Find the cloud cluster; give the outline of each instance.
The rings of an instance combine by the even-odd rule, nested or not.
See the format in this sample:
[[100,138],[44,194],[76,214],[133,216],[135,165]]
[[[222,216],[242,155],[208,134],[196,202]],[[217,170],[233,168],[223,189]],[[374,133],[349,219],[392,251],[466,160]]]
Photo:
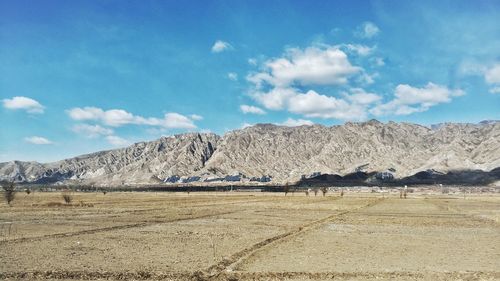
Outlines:
[[84,123],[74,125],[72,129],[74,132],[90,138],[104,137],[112,146],[125,146],[130,144],[130,141],[115,135],[113,129],[108,127],[119,127],[127,125],[143,125],[150,126],[161,129],[196,129],[194,121],[203,119],[201,115],[193,114],[188,117],[177,113],[168,113],[164,114],[163,118],[145,117],[136,115],[121,109],[115,109],[105,110],[95,107],[85,107],[81,108],[78,107],[67,110],[67,113],[73,120],[85,122],[96,122],[101,123],[92,125]]
[[413,87],[406,84],[401,84],[396,87],[394,95],[394,99],[386,103],[380,104],[370,110],[371,113],[377,116],[390,114],[401,115],[406,115],[418,112],[422,112],[427,110],[431,107],[443,103],[447,103],[451,101],[452,97],[456,97],[464,95],[464,91],[457,89],[452,89],[429,82],[427,85],[421,88]]
[[337,119],[344,120],[363,120],[367,118],[366,108],[381,99],[378,95],[371,93],[365,93],[362,89],[356,88],[351,89],[349,93],[344,93],[342,98],[338,98],[320,94],[313,90],[302,93],[293,88],[283,89],[276,88],[267,93],[255,93],[254,98],[266,108],[272,110],[278,110],[285,109],[293,113],[303,115],[310,118]]
[[29,143],[39,145],[47,145],[52,144],[54,143],[46,138],[38,136],[32,136],[30,137],[26,137],[24,140]]
[[[378,101],[380,97],[371,93],[365,93],[362,89],[354,88],[350,94],[346,94],[342,97],[337,97],[321,94],[311,87],[318,86],[331,86],[348,85],[351,78],[355,77],[359,80],[373,79],[371,75],[366,74],[363,68],[351,64],[346,53],[340,48],[347,48],[361,55],[366,55],[373,49],[360,45],[337,45],[333,46],[323,45],[321,46],[311,46],[305,49],[293,48],[287,49],[282,57],[271,59],[263,63],[260,72],[250,74],[247,78],[254,86],[250,94],[254,100],[268,110],[285,110],[311,118],[329,118],[345,120],[362,120],[366,118],[366,109],[369,105]],[[311,88],[306,91],[301,91],[305,88]]]
[[306,85],[337,85],[346,84],[349,78],[355,74],[361,72],[362,69],[351,64],[346,54],[336,46],[326,46],[322,48],[316,46],[312,46],[303,50],[299,48],[288,48],[283,57],[269,60],[264,63],[263,71],[249,75],[247,79],[258,87],[264,86],[266,84],[275,87],[282,88],[292,86],[295,84]]
[[44,112],[44,106],[43,106],[37,101],[33,99],[27,97],[21,96],[17,96],[10,99],[3,99],[2,101],[4,108],[5,108],[13,110],[24,110],[29,113],[34,114],[40,114]]
[[[267,110],[283,110],[309,118],[336,119],[347,121],[362,121],[367,119],[370,114],[375,116],[388,115],[405,115],[425,111],[436,105],[450,102],[452,98],[464,95],[463,91],[459,89],[451,89],[430,82],[421,88],[403,84],[396,86],[392,97],[388,96],[389,100],[383,102],[382,96],[374,93],[367,92],[362,88],[350,85],[368,85],[374,82],[379,73],[368,74],[363,67],[354,65],[350,62],[347,53],[361,57],[370,55],[375,47],[371,47],[355,44],[343,44],[331,46],[322,44],[311,46],[304,49],[294,48],[287,49],[282,57],[267,60],[260,66],[260,72],[251,73],[247,78],[253,85],[249,94],[251,98]],[[363,36],[370,37],[375,36],[378,32],[378,28],[366,22],[363,26]],[[335,87],[348,90],[337,90],[337,96],[321,94],[325,87]],[[384,66],[383,59],[376,57],[367,59],[377,66]],[[491,75],[486,79],[495,83],[497,74],[494,68]],[[240,109],[245,113],[250,111],[250,106],[246,105]]]
[[85,107],[81,108],[77,107],[78,108],[73,108],[67,111],[68,115],[74,120],[81,121],[96,121],[108,126],[115,127],[132,124],[139,125],[145,125],[162,127],[168,129],[195,129],[196,126],[192,120],[198,120],[203,117],[196,115],[192,118],[176,113],[166,113],[163,118],[159,118],[149,117],[149,118],[138,116],[121,109],[115,109],[105,110],[95,107]]

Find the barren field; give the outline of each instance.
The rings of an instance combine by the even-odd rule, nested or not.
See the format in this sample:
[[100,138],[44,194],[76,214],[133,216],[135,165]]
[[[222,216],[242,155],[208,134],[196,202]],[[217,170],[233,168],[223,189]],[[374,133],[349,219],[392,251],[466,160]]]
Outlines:
[[336,193],[308,197],[303,193],[288,194],[285,198],[283,193],[216,192],[206,193],[73,193],[71,205],[65,205],[60,192],[46,193],[36,192],[31,194],[18,193],[10,208],[5,202],[0,203],[0,279],[89,280],[107,279],[112,280],[322,280],[334,279],[349,280],[391,279],[396,280],[500,280],[500,196],[491,194],[469,195],[465,200],[462,196],[411,194],[408,199],[400,199],[399,194],[384,195],[376,193],[347,193],[343,198]]

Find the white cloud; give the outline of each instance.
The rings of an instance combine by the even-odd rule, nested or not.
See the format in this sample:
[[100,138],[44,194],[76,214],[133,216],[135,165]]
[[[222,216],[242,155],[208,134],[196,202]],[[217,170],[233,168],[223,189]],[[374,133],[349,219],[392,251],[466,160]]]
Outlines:
[[248,61],[249,64],[255,66],[257,65],[257,59],[253,58],[249,58]]
[[243,123],[241,126],[241,129],[243,129],[254,126],[254,124],[247,123]]
[[214,53],[219,53],[232,48],[231,44],[230,44],[227,42],[221,40],[217,40],[212,47],[211,50]]
[[43,137],[37,136],[30,136],[32,137],[27,137],[23,140],[32,144],[40,145],[44,145],[53,144],[53,142]]
[[74,108],[67,111],[68,114],[72,119],[77,120],[95,120],[100,119],[103,114],[104,113],[102,109],[94,107],[86,107],[82,108]]
[[72,127],[72,130],[76,133],[83,135],[89,138],[94,138],[98,137],[102,135],[106,136],[107,135],[111,135],[113,134],[113,130],[108,128],[103,127],[99,125],[78,124],[77,124]]
[[363,106],[355,104],[350,104],[344,100],[329,96],[319,94],[313,90],[309,90],[306,94],[297,94],[289,99],[288,109],[289,111],[297,114],[301,114],[307,117],[330,119],[330,118],[346,120],[361,120],[366,118],[366,113]]
[[377,102],[381,100],[381,97],[378,95],[373,93],[369,93],[364,90],[360,88],[354,88],[350,90],[351,94],[344,93],[344,97],[350,101],[357,104],[364,105],[368,105]]
[[250,92],[250,96],[267,110],[284,110],[310,118],[338,119],[359,121],[367,118],[369,107],[381,99],[378,95],[366,92],[358,88],[351,89],[351,93],[344,93],[343,97],[339,97],[321,94],[313,88],[317,86],[335,86],[348,84],[351,78],[359,84],[372,84],[378,73],[369,74],[361,67],[354,66],[350,63],[346,54],[339,48],[344,48],[366,56],[374,49],[361,45],[346,44],[333,46],[321,44],[302,49],[289,48],[282,57],[272,59],[264,62],[259,72],[248,75],[247,80],[254,84],[254,88]]
[[27,97],[21,96],[17,96],[10,99],[4,99],[2,100],[4,108],[15,110],[20,109],[24,110],[29,113],[36,114],[40,114],[44,112],[44,106],[43,106],[37,101],[33,99]]
[[369,85],[374,83],[375,82],[375,78],[379,76],[379,74],[377,73],[369,74],[365,72],[363,72],[359,77],[358,75],[357,81],[362,84]]
[[183,115],[176,113],[166,113],[162,119],[151,117],[147,117],[137,116],[124,110],[120,109],[103,110],[95,107],[85,107],[83,108],[73,108],[67,111],[68,115],[75,120],[82,121],[89,120],[98,121],[107,126],[118,127],[131,124],[140,125],[158,126],[171,129],[192,129],[197,128],[193,121],[202,116],[195,115],[195,118],[191,119]]
[[99,108],[93,107],[86,107],[82,108],[74,108],[67,111],[69,115],[72,119],[80,121],[91,120],[98,120],[102,122],[106,125],[117,127],[122,126],[128,124],[136,124],[140,122],[141,117],[134,116],[134,115],[124,110],[120,109],[113,109],[105,111]]
[[485,75],[485,79],[487,83],[492,84],[500,84],[500,63],[486,70]]
[[355,32],[354,35],[360,38],[366,38],[368,39],[373,37],[377,35],[380,31],[380,30],[374,23],[370,22],[365,22],[359,26],[358,27]]
[[104,115],[102,117],[104,124],[115,127],[123,126],[123,125],[135,123],[140,123],[140,117],[137,117],[130,113],[124,110],[120,109],[114,109],[110,110],[104,111]]
[[261,115],[266,113],[265,111],[258,107],[246,105],[242,105],[241,104],[240,109],[244,114],[252,113],[250,114],[257,114]]
[[476,61],[472,60],[465,60],[460,64],[459,68],[459,72],[464,75],[479,75],[483,76],[486,83],[491,86],[488,92],[495,94],[500,93],[500,63],[496,63],[491,66],[487,66]]
[[418,112],[422,112],[427,110],[431,107],[443,103],[447,103],[451,101],[452,97],[457,97],[465,94],[462,90],[458,89],[451,90],[446,87],[434,84],[430,82],[423,88],[418,88],[403,84],[398,85],[395,90],[395,98],[391,101],[387,103],[378,105],[371,109],[371,113],[375,115],[386,115],[390,114],[401,115],[406,115]]
[[326,46],[320,47],[315,46],[309,47],[303,50],[298,48],[291,48],[287,49],[283,57],[269,60],[265,62],[263,71],[249,75],[248,80],[256,85],[258,88],[266,83],[272,86],[284,88],[292,85],[295,83],[303,85],[339,85],[348,83],[348,78],[362,70],[360,67],[353,66],[349,61],[347,55],[336,46]]
[[185,116],[177,113],[166,113],[163,120],[159,120],[161,121],[161,126],[165,128],[174,129],[195,129],[196,127],[193,122],[192,120]]
[[129,145],[130,143],[129,141],[123,138],[117,136],[111,135],[109,136],[107,136],[106,139],[108,142],[109,143],[114,146],[121,147]]
[[287,105],[289,99],[297,94],[295,89],[289,88],[274,88],[267,93],[263,92],[256,92],[251,95],[255,100],[261,104],[267,109],[274,110],[278,110],[285,109]]
[[237,73],[231,72],[227,74],[228,79],[229,79],[233,81],[237,81],[238,80],[238,76]]
[[301,126],[305,125],[309,126],[314,125],[314,122],[304,119],[296,119],[288,118],[286,121],[277,125],[281,125],[291,127]]
[[374,49],[374,47],[369,47],[364,45],[356,44],[347,44],[343,45],[348,51],[354,52],[361,56],[366,56],[372,53]]
[[353,120],[362,120],[367,118],[367,106],[372,103],[381,99],[377,95],[365,92],[360,89],[354,89],[353,95],[344,94],[345,99],[320,94],[313,90],[310,90],[306,93],[301,93],[296,89],[289,88],[283,89],[279,88],[275,88],[267,93],[256,92],[251,96],[266,108],[270,110],[287,110],[290,112],[303,115],[307,117],[314,118]]
[[198,121],[203,119],[203,117],[199,115],[195,114],[191,114],[193,115],[190,115],[190,117],[193,121],[194,120]]
[[[265,62],[261,72],[249,75],[247,79],[254,84],[255,88],[249,95],[265,108],[271,110],[283,110],[313,118],[332,118],[346,120],[360,120],[366,118],[366,104],[335,97],[320,94],[314,90],[310,90],[305,93],[298,89],[313,85],[339,85],[346,84],[352,75],[361,75],[357,78],[366,84],[373,82],[373,78],[364,72],[362,68],[351,65],[345,53],[336,46],[321,45],[309,47],[303,50],[295,48],[287,49],[283,57],[269,60]],[[365,53],[369,52],[360,45],[348,45],[353,49]],[[372,96],[365,93],[367,99]],[[263,88],[269,88],[262,92]],[[352,99],[358,97],[354,95]],[[359,95],[359,99],[364,98]]]
[[484,74],[485,80],[487,83],[492,85],[494,86],[490,88],[489,92],[493,94],[499,94],[500,92],[500,63],[497,63],[490,68],[486,70]]

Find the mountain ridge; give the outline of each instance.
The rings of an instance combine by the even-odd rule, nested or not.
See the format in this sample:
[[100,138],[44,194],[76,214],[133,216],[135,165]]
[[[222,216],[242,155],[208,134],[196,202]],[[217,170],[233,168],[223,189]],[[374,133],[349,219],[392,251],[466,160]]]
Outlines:
[[492,121],[477,123],[441,123],[438,127],[430,128],[419,124],[389,121],[384,123],[373,119],[365,122],[348,122],[342,125],[326,126],[317,124],[289,127],[272,124],[260,124],[228,132],[222,136],[211,133],[184,133],[147,142],[139,142],[124,148],[96,152],[48,163],[13,161],[0,163],[0,179],[26,183],[68,183],[110,185],[158,183],[172,177],[191,177],[197,181],[209,179],[221,180],[228,175],[243,175],[247,178],[269,176],[276,182],[294,181],[311,174],[348,174],[361,167],[367,171],[386,171],[391,168],[395,177],[404,177],[430,169],[444,172],[461,169],[483,170],[487,171],[500,167],[500,122]]

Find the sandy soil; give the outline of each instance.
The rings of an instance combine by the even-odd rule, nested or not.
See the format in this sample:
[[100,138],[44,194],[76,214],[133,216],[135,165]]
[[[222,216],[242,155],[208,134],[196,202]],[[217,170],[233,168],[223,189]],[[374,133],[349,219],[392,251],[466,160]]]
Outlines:
[[214,193],[86,193],[74,193],[71,206],[54,204],[63,202],[60,193],[18,193],[12,207],[0,203],[0,279],[91,280],[105,279],[118,280],[325,280],[333,279],[350,280],[390,279],[397,280],[500,280],[500,195],[472,195],[465,199],[453,196],[412,194],[409,199],[400,199],[398,194],[391,195],[350,193],[342,198],[332,192],[325,197],[319,195],[307,197],[302,193],[291,195],[264,193]]

